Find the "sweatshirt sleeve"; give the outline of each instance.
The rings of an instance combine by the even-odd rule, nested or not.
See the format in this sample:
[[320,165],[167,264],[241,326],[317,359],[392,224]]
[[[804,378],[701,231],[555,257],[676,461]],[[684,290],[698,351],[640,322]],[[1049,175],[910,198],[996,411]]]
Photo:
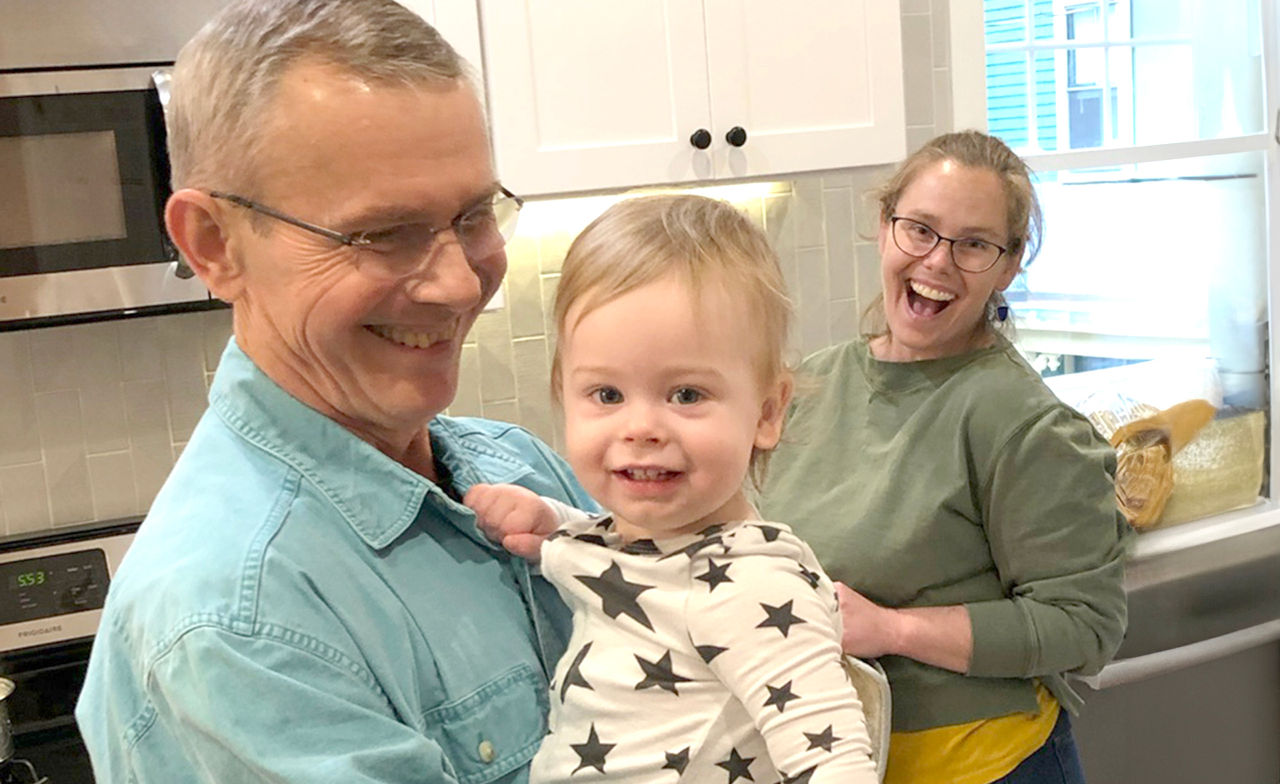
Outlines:
[[999,448],[981,497],[985,510],[984,520],[991,553],[1008,599],[967,604],[974,636],[970,676],[1027,678],[1065,672],[1096,673],[1111,659],[1121,642],[1127,622],[1127,605],[1122,583],[1126,540],[1131,532],[1118,511],[1114,497],[1115,453],[1084,418],[1060,404],[1031,419]]

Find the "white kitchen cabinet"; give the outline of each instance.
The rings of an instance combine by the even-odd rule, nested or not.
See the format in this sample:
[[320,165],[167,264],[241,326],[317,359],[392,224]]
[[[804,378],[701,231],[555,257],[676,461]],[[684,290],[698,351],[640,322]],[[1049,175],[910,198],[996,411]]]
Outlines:
[[474,0],[398,0],[400,4],[420,15],[437,30],[476,71],[477,75],[481,77],[482,61],[478,18]]
[[[479,0],[486,81],[498,171],[509,188],[526,195],[775,175],[895,161],[905,154],[899,9],[897,0],[792,0],[784,5],[767,0]],[[706,148],[698,150],[692,138],[702,129]]]

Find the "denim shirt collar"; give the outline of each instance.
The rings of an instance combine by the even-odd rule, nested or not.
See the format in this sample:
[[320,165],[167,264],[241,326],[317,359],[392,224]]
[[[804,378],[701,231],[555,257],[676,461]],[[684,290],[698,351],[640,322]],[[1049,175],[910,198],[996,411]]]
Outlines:
[[[294,468],[318,489],[369,547],[382,550],[404,533],[429,503],[437,513],[470,539],[496,549],[476,528],[474,516],[430,480],[398,463],[329,418],[293,397],[259,369],[231,338],[223,354],[209,393],[210,407],[235,433]],[[429,425],[433,455],[451,471],[460,493],[488,473],[476,470],[447,420],[439,417]],[[517,461],[487,449],[479,456],[487,462],[510,463],[510,479],[529,470]]]

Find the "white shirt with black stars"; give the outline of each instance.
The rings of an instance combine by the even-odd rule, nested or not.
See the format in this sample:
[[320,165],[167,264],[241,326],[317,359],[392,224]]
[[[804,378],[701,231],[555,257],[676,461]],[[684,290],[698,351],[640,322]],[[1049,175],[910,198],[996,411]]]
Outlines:
[[875,784],[877,777],[862,707],[841,665],[841,625],[834,589],[809,547],[780,524],[750,521],[667,539],[623,542],[608,517],[570,519],[541,546],[542,571],[573,610],[573,637],[556,670],[550,697],[550,731],[532,762],[530,784],[601,781],[716,784],[793,782]]

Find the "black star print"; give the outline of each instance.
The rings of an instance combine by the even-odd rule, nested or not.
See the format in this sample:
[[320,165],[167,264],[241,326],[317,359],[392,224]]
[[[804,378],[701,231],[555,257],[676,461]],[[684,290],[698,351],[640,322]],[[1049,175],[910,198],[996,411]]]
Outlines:
[[562,529],[557,529],[547,536],[546,541],[552,541],[560,538],[566,536],[571,536],[570,532],[566,530]]
[[750,763],[754,761],[755,757],[741,757],[734,747],[726,760],[716,763],[716,765],[725,769],[728,773],[729,778],[727,784],[731,784],[739,778],[744,778],[750,781],[755,781],[749,770]]
[[618,744],[609,744],[600,742],[594,723],[592,723],[587,741],[580,744],[569,744],[580,759],[580,764],[573,770],[572,774],[586,767],[595,767],[600,773],[605,773],[605,756]]
[[703,574],[695,576],[695,579],[701,580],[707,582],[709,586],[709,592],[714,590],[719,584],[734,581],[726,574],[731,564],[727,563],[719,565],[708,559],[708,571]]
[[666,763],[660,769],[673,769],[679,774],[683,773],[689,762],[690,748],[687,746],[679,752],[665,752]]
[[817,748],[821,748],[828,752],[832,752],[834,743],[843,739],[835,736],[832,725],[828,725],[821,733],[804,733],[805,737],[809,740],[810,744],[806,750],[811,750]]
[[800,571],[800,575],[805,581],[809,583],[811,587],[815,589],[818,587],[820,578],[818,572],[809,570],[802,564],[798,564]]
[[761,602],[761,606],[765,611],[768,617],[755,628],[765,628],[770,627],[777,628],[784,637],[788,637],[790,626],[807,622],[790,612],[794,601],[790,600],[784,604],[776,607]]
[[723,647],[708,645],[694,646],[705,663],[710,663],[714,658],[729,649]]
[[574,536],[577,541],[603,546],[607,545],[604,537],[598,534],[585,533]]
[[764,708],[772,705],[776,705],[780,713],[785,710],[786,703],[792,700],[799,699],[799,695],[794,694],[791,690],[792,681],[788,681],[783,686],[779,688],[766,684],[770,695],[764,704]]
[[781,784],[807,784],[810,780],[816,770],[816,764],[793,776],[786,776],[785,773]]
[[582,575],[575,575],[576,578],[601,597],[603,610],[610,618],[616,618],[624,614],[632,618],[648,629],[653,629],[648,617],[638,603],[638,596],[643,592],[654,587],[626,581],[617,562],[611,562],[610,566],[598,576]]
[[621,552],[638,555],[656,555],[661,553],[661,551],[653,540],[645,538],[633,541],[628,543],[621,548]]
[[570,666],[566,671],[563,683],[560,688],[560,698],[563,704],[568,689],[574,686],[580,686],[592,691],[593,688],[581,673],[580,666],[585,658],[593,643],[588,641],[576,655]]
[[678,696],[676,683],[688,682],[692,679],[676,675],[673,671],[671,660],[671,653],[669,649],[657,662],[651,662],[637,655],[634,656],[644,672],[644,678],[635,686],[635,690],[641,690],[656,686]]
[[757,527],[762,533],[765,542],[773,542],[777,540],[782,530],[774,526],[758,525]]
[[708,547],[716,545],[724,546],[721,535],[714,534],[698,540],[680,549],[663,556],[663,560],[683,554],[691,558],[698,552]]

